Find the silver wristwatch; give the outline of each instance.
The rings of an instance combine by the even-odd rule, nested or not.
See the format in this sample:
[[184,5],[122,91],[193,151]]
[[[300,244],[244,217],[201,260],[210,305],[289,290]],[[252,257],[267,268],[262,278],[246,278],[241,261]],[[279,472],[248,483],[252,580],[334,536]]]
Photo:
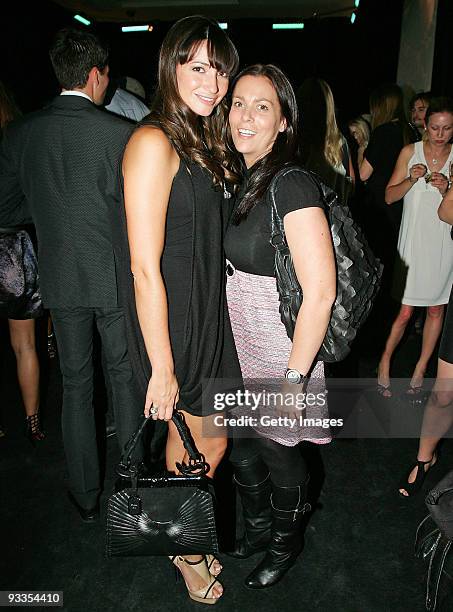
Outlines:
[[293,384],[299,384],[303,383],[306,378],[306,375],[301,374],[297,369],[294,369],[288,368],[285,373],[285,377],[287,381]]

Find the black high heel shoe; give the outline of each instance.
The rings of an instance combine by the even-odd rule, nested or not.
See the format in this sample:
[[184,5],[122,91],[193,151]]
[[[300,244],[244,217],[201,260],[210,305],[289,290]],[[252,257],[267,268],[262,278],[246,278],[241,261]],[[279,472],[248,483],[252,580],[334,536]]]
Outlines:
[[[399,495],[404,498],[413,496],[419,492],[422,486],[428,472],[437,464],[438,455],[435,451],[429,461],[421,461],[417,460],[416,465],[411,468],[407,473],[405,478],[401,480],[398,489]],[[417,469],[415,480],[411,483],[407,482],[411,473],[416,467]],[[406,495],[400,491],[405,490],[408,494]],[[426,465],[429,465],[428,469],[424,470]]]
[[54,334],[52,331],[51,333],[47,335],[47,347],[48,357],[51,359],[55,358],[57,351],[56,343]]
[[32,415],[26,415],[26,435],[29,440],[33,444],[38,441],[42,441],[45,437],[45,435],[41,428],[39,416],[39,412],[37,412]]

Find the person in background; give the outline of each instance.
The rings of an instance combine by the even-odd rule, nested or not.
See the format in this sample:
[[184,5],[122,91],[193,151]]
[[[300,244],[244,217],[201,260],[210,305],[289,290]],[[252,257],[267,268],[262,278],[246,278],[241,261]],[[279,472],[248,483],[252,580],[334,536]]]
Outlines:
[[422,140],[425,130],[425,119],[426,111],[429,105],[432,96],[431,92],[420,92],[412,97],[409,103],[410,122],[408,122],[413,134],[412,142],[416,142]]
[[[26,416],[26,434],[32,443],[42,441],[45,437],[40,424],[39,405],[40,401],[39,384],[40,371],[35,342],[35,319],[42,315],[42,301],[40,292],[36,257],[32,242],[26,228],[30,221],[27,212],[22,210],[24,196],[18,188],[7,193],[1,192],[0,198],[5,197],[9,208],[5,210],[0,201],[0,317],[8,319],[8,324],[11,344],[16,358],[17,374]],[[11,94],[4,84],[0,81],[0,140],[7,125],[21,115]],[[8,177],[0,172],[0,179],[5,185],[8,181]]]
[[[440,440],[453,427],[453,288],[450,295],[439,351],[436,380],[425,409],[416,465],[403,478],[400,483],[399,493],[404,497],[412,496],[420,490],[428,470],[436,464],[437,458],[436,450]],[[446,224],[453,225],[453,190],[451,186],[438,209],[438,216]]]
[[301,161],[306,168],[317,173],[327,185],[336,191],[342,203],[347,204],[355,179],[354,171],[347,142],[337,126],[333,94],[327,82],[322,79],[312,77],[305,80],[297,91],[297,100],[301,122],[300,137]]
[[396,202],[390,208],[385,201],[385,189],[391,176],[401,149],[411,141],[411,135],[404,111],[403,95],[399,86],[390,83],[381,85],[372,91],[369,98],[372,131],[368,145],[362,144],[357,151],[357,164],[361,181],[366,183],[361,203],[363,211],[360,217],[365,235],[374,253],[380,259],[384,266],[381,282],[381,288],[370,316],[362,332],[367,338],[367,345],[373,359],[378,359],[383,349],[383,340],[389,334],[390,322],[394,319],[396,307],[391,295],[395,261],[398,257],[397,244],[402,212],[402,201]]
[[126,89],[127,85],[126,77],[125,78],[111,79],[108,86],[104,103],[106,110],[115,114],[126,118],[136,123],[142,120],[145,116],[149,114],[149,109],[144,102],[135,95]]
[[[361,115],[353,119],[348,122],[349,140],[352,162],[354,169],[355,176],[359,176],[359,169],[357,163],[357,153],[359,148],[366,149],[370,138],[371,128],[370,123]],[[366,219],[364,201],[366,194],[366,184],[356,180],[354,192],[349,201],[349,206],[354,217],[362,227],[366,224]]]
[[[120,159],[131,131],[129,123],[100,109],[108,82],[108,49],[96,36],[86,31],[67,28],[58,32],[50,48],[50,59],[62,91],[47,107],[8,125],[1,144],[0,169],[9,179],[0,183],[0,194],[18,190],[25,198],[37,231],[40,284],[44,304],[50,311],[56,336],[63,384],[62,430],[69,477],[68,498],[84,522],[92,522],[99,517],[99,497],[102,489],[93,398],[94,369],[92,356],[95,325],[99,331],[112,391],[120,450],[137,429],[141,414],[133,373],[127,351],[124,316],[118,303],[117,262],[121,254],[115,251],[112,239],[113,226],[110,216],[121,209],[119,170]],[[9,209],[7,200],[0,198],[1,209]]]
[[374,251],[381,259],[385,265],[383,283],[383,287],[390,285],[393,274],[393,266],[396,254],[396,247],[402,211],[402,202],[396,202],[390,209],[385,202],[385,189],[395,166],[396,161],[402,148],[411,141],[409,128],[404,114],[403,95],[400,87],[395,84],[383,84],[372,91],[369,98],[372,132],[368,144],[363,143],[358,149],[358,158],[357,162],[361,180],[367,182],[367,191],[369,196],[364,204],[369,208],[368,219],[367,236]]
[[416,306],[428,308],[423,331],[421,351],[406,393],[408,399],[417,400],[423,393],[423,381],[426,369],[441,332],[445,306],[448,302],[453,281],[453,243],[450,237],[451,227],[438,217],[438,208],[450,184],[449,170],[453,161],[453,145],[449,143],[453,135],[453,100],[446,98],[432,98],[425,117],[426,139],[403,147],[385,193],[387,205],[392,205],[404,197],[403,217],[398,242],[399,263],[395,268],[393,295],[401,306],[394,321],[378,366],[378,392],[385,398],[391,398],[390,373],[391,358],[403,335]]
[[[223,237],[230,210],[229,200],[225,198],[225,144],[222,136],[226,123],[227,107],[224,100],[231,75],[235,74],[238,64],[237,50],[216,21],[200,16],[192,16],[179,20],[168,32],[161,47],[158,72],[158,89],[152,112],[134,132],[127,145],[123,161],[124,196],[130,257],[125,274],[133,281],[129,297],[138,316],[131,346],[139,342],[140,348],[135,370],[140,376],[145,397],[144,414],[168,423],[166,462],[168,471],[177,472],[179,463],[187,460],[187,455],[171,416],[176,408],[183,414],[197,447],[209,465],[209,476],[213,477],[227,447],[226,432],[210,437],[202,434],[214,419],[215,407],[206,397],[202,382],[217,379],[240,379],[240,370],[229,322],[225,298],[225,269]],[[223,588],[216,578],[221,569],[219,562],[210,555],[173,556],[171,560],[183,576],[190,598],[200,603],[213,604],[222,596]]]
[[370,139],[370,135],[371,129],[370,124],[361,116],[353,119],[348,122],[348,126],[351,137],[353,138],[357,145],[357,147],[361,147],[364,151],[368,145]]
[[[237,155],[231,159],[232,170],[243,175],[243,183],[225,239],[225,252],[228,260],[227,301],[243,379],[270,379],[278,382],[278,391],[293,400],[295,395],[306,391],[315,395],[325,392],[324,364],[316,359],[327,329],[336,292],[335,261],[330,231],[317,183],[311,176],[294,171],[281,177],[276,186],[276,203],[283,222],[287,241],[304,297],[297,319],[292,343],[279,314],[279,297],[274,272],[275,250],[271,244],[270,213],[267,197],[271,179],[287,164],[298,164],[298,116],[296,99],[289,81],[279,68],[272,65],[254,65],[242,71],[234,82],[229,120],[231,136]],[[236,486],[242,501],[245,531],[231,554],[238,558],[245,558],[262,551],[265,556],[245,580],[247,588],[260,589],[271,587],[284,577],[297,558],[301,548],[301,527],[303,516],[310,508],[307,499],[308,469],[298,444],[304,439],[321,445],[330,442],[330,430],[296,425],[292,427],[254,427],[249,438],[234,437],[230,460],[234,466]],[[308,408],[308,416],[325,417],[328,409],[325,404]],[[267,407],[272,416],[283,408],[278,405]],[[293,402],[294,414],[300,414]]]

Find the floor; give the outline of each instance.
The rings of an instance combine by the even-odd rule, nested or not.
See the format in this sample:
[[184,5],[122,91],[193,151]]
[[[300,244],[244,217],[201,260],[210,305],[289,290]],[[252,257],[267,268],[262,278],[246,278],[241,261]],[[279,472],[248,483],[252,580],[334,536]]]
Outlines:
[[[312,471],[313,511],[308,521],[303,552],[284,580],[272,589],[261,592],[248,591],[241,582],[257,561],[257,557],[240,562],[221,555],[225,567],[222,576],[225,592],[216,609],[231,612],[265,612],[277,609],[285,611],[412,612],[424,610],[424,585],[426,566],[413,555],[413,545],[416,527],[426,513],[422,494],[412,499],[403,499],[397,495],[397,481],[415,459],[417,439],[387,439],[376,437],[364,439],[340,439],[320,448],[307,444],[304,450]],[[65,465],[60,433],[61,384],[58,357],[48,361],[44,345],[40,355],[43,371],[43,420],[47,436],[45,441],[33,447],[24,435],[22,406],[14,372],[14,362],[4,326],[1,330],[0,419],[6,430],[6,436],[0,439],[1,516],[2,570],[0,574],[0,590],[56,590],[64,592],[64,609],[73,612],[160,612],[193,610],[201,607],[188,599],[183,582],[175,584],[171,564],[166,558],[106,558],[104,524],[106,502],[114,487],[114,467],[119,455],[115,436],[105,442],[106,471],[101,520],[93,525],[84,525],[66,499]],[[395,359],[395,376],[409,376],[420,341],[413,328]],[[453,465],[453,443],[446,439],[439,463],[428,476],[424,486],[426,493]],[[360,376],[372,376],[376,362],[362,349],[357,361]],[[389,409],[377,398],[376,413]],[[443,609],[453,609],[452,599],[448,599]],[[401,402],[397,397],[394,402],[396,411]],[[225,476],[224,488],[228,492],[229,482]],[[105,410],[101,400],[97,410]]]

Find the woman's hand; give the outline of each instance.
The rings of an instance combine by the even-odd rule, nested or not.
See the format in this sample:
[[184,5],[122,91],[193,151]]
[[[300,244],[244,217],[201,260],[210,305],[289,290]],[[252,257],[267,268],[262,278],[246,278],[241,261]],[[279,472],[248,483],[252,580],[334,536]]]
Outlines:
[[[179,399],[179,386],[175,374],[168,370],[156,371],[154,370],[149,382],[145,402],[144,413],[146,417],[152,415],[153,420],[159,419],[169,421],[172,417],[173,411]],[[157,409],[157,413],[150,412],[151,408]]]
[[448,186],[449,182],[448,178],[443,174],[439,172],[433,172],[431,176],[431,181],[432,186],[438,189],[442,196],[444,196],[448,190]]
[[414,165],[410,167],[409,172],[409,179],[411,183],[415,183],[418,179],[422,177],[426,174],[427,170],[426,166],[423,164],[419,163]]

